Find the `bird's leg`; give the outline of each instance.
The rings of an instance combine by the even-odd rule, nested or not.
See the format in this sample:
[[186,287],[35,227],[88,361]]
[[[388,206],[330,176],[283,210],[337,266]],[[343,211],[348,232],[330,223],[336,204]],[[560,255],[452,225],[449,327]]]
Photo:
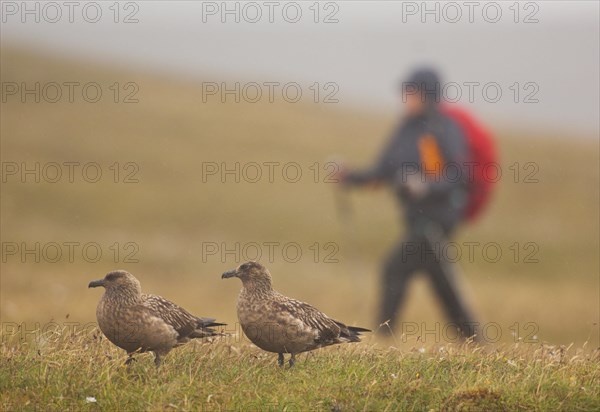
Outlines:
[[155,365],[157,368],[159,367],[161,363],[161,359],[159,354],[155,353],[155,357],[154,361]]
[[294,366],[295,364],[295,353],[292,353],[290,358],[289,360],[289,364],[290,368]]
[[283,366],[284,362],[284,357],[283,353],[279,353],[278,356],[278,364],[281,368]]
[[129,353],[128,356],[127,361],[126,359],[125,364],[126,366],[130,366],[136,360],[133,356],[133,353]]

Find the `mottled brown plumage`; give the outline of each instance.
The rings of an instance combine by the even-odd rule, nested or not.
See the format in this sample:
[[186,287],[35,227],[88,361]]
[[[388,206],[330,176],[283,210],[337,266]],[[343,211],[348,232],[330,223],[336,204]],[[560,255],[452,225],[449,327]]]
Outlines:
[[102,280],[90,282],[89,287],[104,287],[105,291],[97,306],[96,315],[99,327],[107,338],[117,346],[127,351],[129,357],[126,363],[131,363],[133,353],[152,351],[155,355],[155,365],[159,366],[162,356],[166,355],[172,348],[184,344],[191,339],[219,335],[219,333],[210,327],[225,325],[221,323],[215,323],[213,319],[196,317],[177,305],[165,299],[160,296],[142,293],[140,283],[131,273],[121,270],[108,273]]
[[347,342],[360,342],[360,332],[368,332],[368,329],[347,326],[342,323],[332,319],[309,304],[287,297],[272,289],[271,274],[264,266],[256,262],[248,262],[240,265],[237,269],[223,273],[222,278],[239,277],[243,285],[238,300],[237,307],[238,317],[243,331],[252,342],[261,349],[279,354],[279,365],[283,366],[283,353],[291,353],[289,364],[293,366],[296,354],[322,347]]

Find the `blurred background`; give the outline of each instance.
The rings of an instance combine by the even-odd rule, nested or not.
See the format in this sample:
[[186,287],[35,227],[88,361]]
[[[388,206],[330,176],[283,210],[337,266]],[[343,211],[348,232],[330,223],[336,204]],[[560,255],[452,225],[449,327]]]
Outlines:
[[[374,160],[402,110],[397,83],[416,66],[423,64],[436,66],[450,86],[445,97],[468,108],[495,133],[503,171],[488,209],[478,221],[463,227],[455,240],[462,254],[457,260],[467,279],[470,300],[484,323],[497,323],[501,342],[527,341],[599,346],[599,88],[599,6],[597,2],[477,2],[472,10],[462,3],[424,2],[86,2],[60,3],[3,1],[1,35],[1,236],[2,246],[0,312],[3,325],[26,321],[29,329],[38,322],[93,322],[99,291],[86,289],[88,282],[115,268],[127,269],[139,278],[145,291],[163,295],[194,313],[235,324],[235,302],[240,284],[220,280],[221,273],[255,257],[270,268],[277,290],[310,303],[348,323],[374,328],[381,262],[403,231],[394,196],[386,190],[340,193],[329,177],[333,158],[343,158],[352,166],[366,166]],[[402,318],[434,330],[444,317],[424,277],[413,282]]]

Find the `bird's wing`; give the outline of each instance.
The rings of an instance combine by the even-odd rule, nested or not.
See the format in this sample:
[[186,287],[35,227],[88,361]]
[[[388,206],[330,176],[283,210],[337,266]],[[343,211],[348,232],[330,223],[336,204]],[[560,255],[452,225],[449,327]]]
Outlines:
[[340,336],[341,329],[338,323],[314,307],[306,303],[280,295],[280,298],[275,300],[278,310],[285,313],[302,322],[307,326],[315,330],[317,336],[315,342],[321,344],[326,344],[335,342]]
[[199,325],[200,319],[199,319],[174,303],[160,296],[147,294],[142,295],[143,306],[149,310],[153,315],[158,317],[176,330],[180,338],[186,337],[196,330]]

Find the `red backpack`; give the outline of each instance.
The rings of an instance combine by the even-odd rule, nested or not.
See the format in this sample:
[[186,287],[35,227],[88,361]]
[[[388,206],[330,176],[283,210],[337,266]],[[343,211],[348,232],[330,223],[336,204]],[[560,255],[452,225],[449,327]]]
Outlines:
[[496,146],[493,137],[490,132],[483,127],[479,122],[475,120],[469,112],[459,106],[451,104],[443,104],[442,111],[446,115],[456,121],[462,130],[466,138],[470,153],[470,160],[473,164],[470,168],[468,202],[466,208],[465,215],[466,221],[473,221],[484,210],[490,199],[494,184],[497,180],[498,167]]

